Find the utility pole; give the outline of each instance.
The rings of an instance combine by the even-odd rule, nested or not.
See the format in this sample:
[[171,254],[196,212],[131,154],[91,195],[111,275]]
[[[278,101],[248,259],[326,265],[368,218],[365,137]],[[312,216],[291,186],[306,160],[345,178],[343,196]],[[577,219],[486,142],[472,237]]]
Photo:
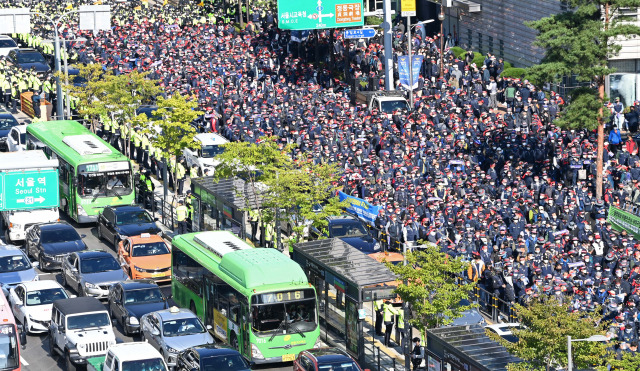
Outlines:
[[445,18],[444,9],[445,5],[444,0],[441,4],[440,9],[440,15],[439,13],[438,18],[440,21],[440,51],[439,76],[441,79],[444,75],[444,42],[443,23]]
[[[599,110],[599,118],[597,134],[598,134],[597,141],[597,165],[596,188],[596,200],[602,200],[603,192],[603,163],[604,141],[604,134],[603,107],[601,106]],[[597,80],[598,82],[598,91],[600,100],[604,102],[605,92],[605,76],[598,76]],[[609,3],[605,3],[604,16],[604,27],[606,31],[609,27]],[[605,42],[609,42],[607,39]]]
[[[411,325],[409,321],[410,312],[408,303],[405,301],[403,301],[404,319],[404,329],[405,333],[403,338],[403,342],[402,346],[405,359],[405,370],[410,370],[412,369],[410,353],[411,352],[410,348],[412,333]],[[406,244],[403,244],[403,265],[406,266],[407,264],[406,254],[407,254],[406,248]],[[408,284],[406,278],[403,282],[404,286]]]
[[394,90],[393,69],[393,55],[392,34],[391,11],[391,0],[383,0],[383,4],[384,20],[383,24],[384,26],[384,44],[385,78],[385,90],[390,91]]
[[414,84],[413,77],[413,70],[412,47],[411,24],[411,16],[407,16],[407,32],[408,42],[409,76],[409,92],[410,110],[413,111],[414,107],[413,84]]

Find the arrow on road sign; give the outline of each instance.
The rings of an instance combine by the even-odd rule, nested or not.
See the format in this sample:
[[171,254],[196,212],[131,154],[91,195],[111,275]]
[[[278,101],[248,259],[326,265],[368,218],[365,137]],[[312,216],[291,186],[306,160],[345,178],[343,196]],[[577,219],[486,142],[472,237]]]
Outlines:
[[45,198],[41,196],[37,197],[39,198],[26,197],[28,198],[20,199],[15,200],[19,203],[31,204],[35,202],[41,203],[45,201]]

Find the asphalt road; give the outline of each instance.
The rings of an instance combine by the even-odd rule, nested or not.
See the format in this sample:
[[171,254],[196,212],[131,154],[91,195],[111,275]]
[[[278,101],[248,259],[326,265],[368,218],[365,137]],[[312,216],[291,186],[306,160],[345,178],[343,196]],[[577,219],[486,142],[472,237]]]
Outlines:
[[[60,356],[56,361],[49,356],[48,341],[47,335],[42,335],[29,335],[27,345],[21,354],[23,370],[31,371],[54,370],[64,370],[63,361]],[[61,211],[61,217],[75,227],[79,234],[87,235],[84,239],[90,249],[102,249],[109,252],[115,256],[116,253],[111,245],[98,239],[94,225],[79,225],[70,220]],[[283,363],[270,366],[258,366],[253,369],[266,370],[292,370],[292,364]],[[138,337],[131,338],[123,335],[121,326],[118,324],[114,326],[116,337],[125,342],[139,341]],[[61,282],[59,272],[39,272],[41,280],[49,279]],[[170,285],[166,284],[161,287],[161,291],[168,296],[171,292]],[[66,288],[70,294],[76,294],[73,290]]]

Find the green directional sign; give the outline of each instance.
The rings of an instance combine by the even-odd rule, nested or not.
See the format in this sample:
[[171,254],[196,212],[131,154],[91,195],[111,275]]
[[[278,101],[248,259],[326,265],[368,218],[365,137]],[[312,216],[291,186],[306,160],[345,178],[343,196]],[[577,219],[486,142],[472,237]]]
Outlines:
[[362,0],[278,0],[278,25],[280,29],[299,30],[304,30],[334,28],[360,26],[364,25],[363,4]]
[[0,196],[0,210],[19,210],[57,207],[59,204],[58,170],[54,170],[10,172],[0,174],[0,188],[2,192]]

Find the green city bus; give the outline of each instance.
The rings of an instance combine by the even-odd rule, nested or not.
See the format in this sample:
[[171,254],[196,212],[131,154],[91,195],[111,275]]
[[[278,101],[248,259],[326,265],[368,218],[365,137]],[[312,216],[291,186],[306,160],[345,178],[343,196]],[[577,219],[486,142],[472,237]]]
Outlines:
[[172,296],[179,306],[191,309],[207,325],[211,326],[216,337],[235,348],[249,360],[258,364],[293,361],[300,351],[320,346],[316,293],[300,266],[275,249],[253,248],[229,231],[208,231],[175,236],[172,242]]
[[102,209],[107,206],[134,204],[135,198],[131,165],[127,158],[106,142],[94,134],[79,122],[66,120],[59,121],[36,122],[27,126],[27,135],[26,141],[28,149],[42,149],[49,158],[57,158],[59,162],[60,206],[71,218],[80,223],[86,223],[95,222]]

